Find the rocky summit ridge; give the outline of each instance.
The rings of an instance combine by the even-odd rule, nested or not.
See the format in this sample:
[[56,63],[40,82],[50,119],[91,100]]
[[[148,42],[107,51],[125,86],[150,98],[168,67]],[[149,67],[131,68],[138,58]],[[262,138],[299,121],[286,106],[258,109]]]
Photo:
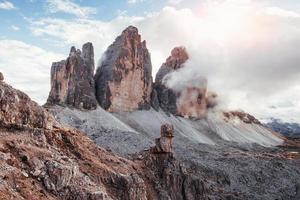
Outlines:
[[51,70],[51,90],[47,101],[47,105],[63,105],[81,109],[91,110],[96,108],[97,102],[104,109],[110,112],[115,112],[143,110],[149,110],[151,107],[157,110],[161,109],[168,113],[181,116],[195,118],[201,118],[205,117],[209,106],[208,98],[210,100],[215,97],[208,92],[206,86],[194,84],[179,92],[167,87],[163,82],[164,78],[173,72],[183,67],[185,63],[189,58],[187,51],[184,47],[175,47],[171,52],[171,54],[162,65],[157,74],[154,83],[152,76],[152,70],[151,57],[146,45],[146,41],[142,41],[137,28],[129,25],[106,50],[95,74],[94,73],[94,51],[91,43],[85,43],[81,51],[72,46],[68,59],[62,61],[53,63]]

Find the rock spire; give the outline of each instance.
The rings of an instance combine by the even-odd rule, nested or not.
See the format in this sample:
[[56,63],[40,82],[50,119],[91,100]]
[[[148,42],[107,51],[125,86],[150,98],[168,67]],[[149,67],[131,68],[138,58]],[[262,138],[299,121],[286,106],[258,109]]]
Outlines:
[[96,91],[96,97],[100,105],[105,109],[111,112],[126,111],[132,111],[140,109],[150,109],[150,103],[152,87],[152,67],[150,55],[146,46],[146,41],[141,41],[141,37],[136,27],[130,26],[124,30],[121,35],[117,37],[113,44],[109,46],[105,53],[104,57],[95,75]]
[[47,102],[48,105],[56,104],[69,106],[81,109],[87,109],[89,110],[97,108],[97,102],[95,96],[95,89],[93,76],[94,74],[94,52],[92,43],[87,43],[82,46],[82,51],[73,47],[71,48],[68,59],[57,62],[53,62],[51,69],[51,90]]

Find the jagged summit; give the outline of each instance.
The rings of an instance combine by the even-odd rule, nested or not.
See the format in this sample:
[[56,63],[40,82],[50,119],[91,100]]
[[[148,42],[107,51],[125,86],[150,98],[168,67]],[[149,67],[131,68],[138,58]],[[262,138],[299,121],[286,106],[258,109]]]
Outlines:
[[53,105],[57,104],[61,105],[65,105],[81,109],[95,109],[97,106],[97,102],[95,96],[94,81],[93,77],[94,73],[94,52],[92,43],[87,43],[83,45],[82,50],[77,49],[73,46],[70,51],[68,59],[57,62],[53,62],[51,69],[51,90],[47,101],[47,105]]
[[138,32],[138,29],[132,26],[130,26],[123,31],[121,35],[117,37],[113,44],[109,46],[105,53],[104,58],[95,75],[96,91],[96,97],[100,105],[105,109],[111,112],[126,111],[132,111],[140,109],[150,109],[150,96],[152,89],[152,67],[150,54],[146,46],[146,43],[141,41],[141,37]]
[[139,35],[138,30],[138,28],[134,26],[131,25],[129,26],[125,29],[122,31],[122,35],[130,33],[129,34],[135,35]]
[[164,76],[170,72],[178,69],[182,67],[183,67],[183,65],[189,58],[188,53],[185,47],[181,46],[179,46],[172,49],[171,54],[162,65],[157,73],[155,80],[156,83],[161,82]]

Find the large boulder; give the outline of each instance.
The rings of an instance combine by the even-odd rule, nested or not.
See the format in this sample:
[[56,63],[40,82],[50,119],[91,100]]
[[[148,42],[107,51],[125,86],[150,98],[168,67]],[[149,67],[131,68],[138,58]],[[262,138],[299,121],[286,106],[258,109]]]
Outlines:
[[73,47],[72,47],[68,58],[59,62],[53,62],[51,69],[51,90],[47,101],[47,105],[55,105],[55,104],[73,107],[81,109],[87,109],[89,110],[97,108],[97,102],[95,96],[95,88],[93,76],[94,76],[94,52],[92,43],[87,43],[82,46],[82,51]]
[[146,42],[142,41],[137,28],[132,26],[130,26],[124,30],[121,35],[117,37],[113,44],[109,46],[95,75],[96,89],[96,97],[100,105],[105,109],[111,112],[128,111],[132,111],[140,109],[150,109],[151,105],[152,79],[152,67],[150,55],[146,46]]

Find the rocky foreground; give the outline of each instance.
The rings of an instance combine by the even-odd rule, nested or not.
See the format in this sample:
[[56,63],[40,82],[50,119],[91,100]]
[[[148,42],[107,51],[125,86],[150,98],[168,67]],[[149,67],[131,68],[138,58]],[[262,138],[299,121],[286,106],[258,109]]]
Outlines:
[[165,125],[161,127],[161,136],[151,148],[124,158],[104,149],[97,145],[83,133],[72,128],[68,128],[57,122],[51,114],[31,100],[27,95],[0,81],[0,159],[0,179],[1,177],[0,188],[1,199],[131,199],[261,199],[299,199],[299,186],[300,162],[298,154],[292,154],[288,149],[299,150],[296,144],[290,144],[280,148],[265,149],[260,147],[255,150],[236,148],[217,149],[213,152],[206,146],[199,146],[198,154],[203,157],[202,164],[192,159],[187,155],[186,159],[177,159],[173,152],[173,137],[178,136],[174,133],[173,126]]
[[15,89],[3,82],[0,83],[0,160],[0,189],[1,199],[126,199],[130,200],[137,199],[207,199],[209,195],[206,184],[197,174],[193,174],[193,170],[182,166],[174,157],[172,153],[172,143],[173,131],[172,126],[166,125],[162,127],[161,137],[153,148],[136,155],[131,159],[122,158],[98,146],[83,133],[77,130],[65,127],[58,123],[51,114],[31,100],[27,95]]

